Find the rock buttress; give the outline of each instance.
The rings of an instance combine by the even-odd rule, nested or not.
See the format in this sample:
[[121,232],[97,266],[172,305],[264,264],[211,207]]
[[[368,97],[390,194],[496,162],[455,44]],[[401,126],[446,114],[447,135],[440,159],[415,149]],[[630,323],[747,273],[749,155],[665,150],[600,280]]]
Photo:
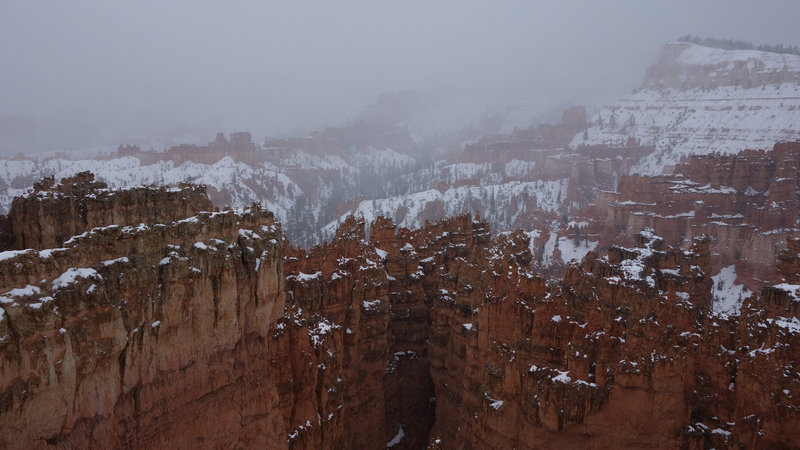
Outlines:
[[[289,433],[290,447],[418,448],[427,429],[427,443],[433,448],[618,448],[789,447],[798,445],[790,429],[798,425],[800,377],[795,366],[800,328],[795,317],[800,289],[788,275],[778,284],[743,299],[738,317],[715,313],[709,239],[696,239],[688,250],[672,248],[648,230],[635,236],[635,247],[613,247],[602,257],[590,252],[581,265],[570,265],[562,281],[550,284],[528,272],[532,263],[528,237],[521,233],[503,234],[491,240],[486,222],[464,216],[431,224],[415,231],[396,229],[384,218],[372,223],[369,241],[364,237],[364,222],[347,220],[332,243],[308,251],[288,250],[286,268],[290,308],[281,325],[293,343],[302,343],[306,354],[293,358],[294,383],[280,402],[295,413]],[[794,274],[793,256],[786,254],[784,272]]]
[[203,213],[177,222],[141,224],[135,227],[109,226],[90,230],[56,250],[3,252],[0,262],[0,400],[0,448],[238,448],[269,447],[276,442],[285,442],[285,422],[278,408],[279,396],[272,378],[269,357],[270,329],[284,310],[281,233],[271,214],[256,208],[246,212]]

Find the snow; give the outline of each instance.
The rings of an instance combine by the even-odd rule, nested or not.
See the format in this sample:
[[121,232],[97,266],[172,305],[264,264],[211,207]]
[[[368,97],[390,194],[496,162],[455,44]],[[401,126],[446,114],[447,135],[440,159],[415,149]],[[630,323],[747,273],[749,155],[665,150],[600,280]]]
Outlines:
[[472,330],[473,326],[473,324],[471,323],[465,323],[461,325],[467,330]]
[[495,400],[488,405],[496,410],[498,410],[503,406],[504,402],[503,400]]
[[751,63],[747,66],[762,72],[767,72],[787,70],[796,72],[800,70],[800,56],[791,54],[784,54],[754,50],[728,50],[703,46],[689,43],[680,43],[686,47],[679,55],[676,60],[677,64],[700,66],[721,66],[732,68],[735,62]]
[[307,274],[302,272],[298,272],[298,274],[293,276],[293,278],[299,281],[308,281],[316,279],[321,277],[322,276],[322,272],[321,271],[317,271],[311,274]]
[[45,259],[49,258],[56,252],[64,252],[68,250],[65,248],[54,248],[52,249],[46,249],[39,251],[39,257],[43,259]]
[[382,303],[380,299],[376,299],[371,301],[363,300],[362,305],[365,310],[372,311],[376,310],[381,304]]
[[558,248],[561,254],[561,258],[564,263],[567,263],[571,261],[581,262],[588,253],[596,248],[599,243],[586,240],[585,239],[580,241],[576,245],[573,239],[566,237],[560,237],[558,241]]
[[505,164],[504,169],[505,176],[511,179],[516,178],[521,178],[529,176],[532,172],[536,165],[536,163],[532,161],[523,161],[515,159],[510,161]]
[[402,425],[399,425],[399,430],[397,434],[388,442],[387,441],[386,447],[389,448],[393,447],[401,442],[404,437],[405,434]]
[[238,233],[239,236],[251,239],[260,239],[260,236],[251,230],[247,229],[240,229],[239,228]]
[[440,180],[452,185],[461,180],[478,178],[490,171],[491,167],[491,163],[483,163],[479,164],[475,163],[456,163],[454,164],[446,165],[441,168],[441,174],[447,174],[447,176],[442,175]]
[[151,328],[155,328],[159,326],[161,323],[161,321],[160,320],[156,320],[158,321],[154,321],[151,325]]
[[721,269],[719,273],[712,277],[713,282],[712,289],[712,313],[724,317],[738,315],[744,298],[748,297],[751,293],[745,285],[739,284],[735,284],[736,278],[735,265],[731,265]]
[[40,294],[41,290],[37,287],[32,285],[26,285],[26,288],[16,288],[8,291],[5,295],[12,297],[22,297],[36,295]]
[[781,328],[787,329],[790,334],[800,334],[800,320],[796,317],[777,317],[774,319],[767,319],[767,323],[768,322],[777,326]]
[[384,260],[387,258],[388,254],[388,252],[377,248],[375,248],[375,250],[378,255],[380,259]]
[[281,160],[281,165],[285,167],[290,167],[294,166],[301,167],[305,169],[322,169],[327,170],[354,169],[341,158],[335,155],[314,155],[301,151],[297,151],[291,157]]
[[[69,160],[55,158],[37,162],[0,160],[0,178],[8,184],[18,177],[37,179],[51,175],[58,179],[73,175],[78,172],[89,170],[113,189],[152,185],[176,185],[182,181],[208,185],[210,191],[225,191],[231,194],[230,207],[241,208],[249,205],[254,201],[261,201],[264,207],[274,212],[277,218],[285,224],[288,212],[294,208],[296,200],[304,192],[289,177],[272,164],[266,162],[259,165],[250,166],[242,162],[236,162],[228,155],[211,164],[185,162],[177,167],[172,161],[160,161],[143,166],[138,158],[128,156],[107,160]],[[7,211],[14,197],[25,194],[26,190],[10,188],[0,193],[0,214]],[[325,167],[349,167],[338,157],[314,159]],[[286,163],[309,162],[311,155],[302,155]]]
[[557,323],[561,322],[562,318],[561,315],[555,315],[551,317],[551,321]]
[[370,147],[365,151],[357,153],[351,156],[350,161],[361,171],[370,171],[374,173],[381,173],[385,172],[389,169],[401,169],[413,166],[416,161],[414,157],[396,152],[390,148],[378,149]]
[[531,230],[524,233],[528,236],[529,240],[529,249],[532,255],[535,255],[535,240],[540,237],[541,233],[539,230]]
[[[677,193],[704,194],[736,194],[737,191],[734,188],[723,186],[716,188],[712,187],[710,183],[703,186],[696,186],[696,183],[685,181],[687,182],[672,182],[677,185],[669,188],[670,190]],[[695,211],[691,211],[693,217]]]
[[0,252],[0,261],[6,260],[7,259],[11,259],[23,254],[25,254],[31,251],[30,249],[25,249],[27,250],[12,250]]
[[[333,236],[337,226],[351,214],[357,217],[362,217],[368,222],[372,222],[379,216],[394,218],[398,227],[418,228],[423,224],[421,220],[422,212],[436,203],[440,203],[445,217],[458,215],[464,212],[478,212],[473,210],[475,202],[479,202],[482,207],[480,211],[482,216],[492,219],[492,198],[494,198],[494,209],[503,219],[492,224],[500,228],[509,228],[520,214],[533,211],[525,211],[522,198],[535,198],[538,211],[557,212],[562,208],[567,193],[568,178],[555,181],[513,181],[502,184],[483,186],[462,186],[450,188],[442,192],[435,189],[380,199],[362,201],[356,208],[343,214],[339,219],[328,224],[323,229],[324,235]],[[398,210],[408,210],[401,219],[397,214]],[[513,209],[512,204],[518,206],[514,214],[507,213]]]
[[122,257],[114,259],[108,260],[103,261],[103,265],[106,266],[110,266],[117,263],[128,263],[129,259],[126,257]]
[[549,236],[543,247],[542,254],[542,266],[547,267],[553,264],[553,255],[557,245],[558,239],[557,232],[559,228],[555,224],[551,227]]
[[52,283],[53,289],[59,289],[70,285],[81,279],[85,279],[89,278],[97,280],[103,279],[94,269],[88,268],[70,268],[55,279]]
[[792,298],[794,302],[800,301],[800,285],[796,285],[787,283],[782,283],[772,286],[775,288],[787,292]]
[[587,130],[585,141],[583,132],[577,133],[569,146],[574,149],[582,145],[601,145],[624,146],[630,136],[644,145],[655,146],[654,152],[642,159],[631,169],[632,173],[644,175],[658,175],[673,166],[684,156],[715,153],[734,154],[746,149],[771,149],[776,142],[800,140],[800,129],[796,125],[800,120],[800,84],[786,83],[747,89],[727,86],[706,90],[643,90],[625,97],[590,118],[596,124]]
[[308,334],[310,336],[312,345],[315,349],[324,343],[324,338],[323,336],[331,334],[333,330],[341,328],[340,325],[333,323],[328,318],[321,317],[314,327],[309,327]]
[[566,384],[571,382],[571,378],[568,375],[569,371],[561,371],[557,370],[555,371],[559,374],[553,377],[552,376],[552,381]]

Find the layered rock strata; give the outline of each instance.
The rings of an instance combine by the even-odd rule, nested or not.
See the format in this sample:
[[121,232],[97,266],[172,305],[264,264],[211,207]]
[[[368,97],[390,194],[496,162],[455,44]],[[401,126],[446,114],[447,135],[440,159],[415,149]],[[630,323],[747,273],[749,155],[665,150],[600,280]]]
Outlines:
[[[719,314],[715,302],[731,300],[712,295],[710,241],[698,238],[688,250],[670,248],[649,231],[638,235],[634,247],[613,247],[604,258],[591,252],[581,265],[570,265],[562,281],[551,285],[530,273],[531,257],[527,236],[519,232],[490,239],[486,223],[462,217],[426,226],[417,231],[394,230],[385,219],[372,224],[369,241],[362,236],[364,224],[349,219],[331,244],[313,249],[310,254],[295,253],[286,265],[289,288],[305,306],[299,316],[325,325],[308,327],[312,341],[315,328],[333,331],[317,352],[317,377],[352,381],[353,361],[332,362],[331,354],[338,355],[337,334],[363,348],[358,383],[359,396],[371,395],[372,410],[344,398],[333,403],[346,417],[377,431],[390,445],[415,449],[429,427],[428,444],[435,448],[683,447],[688,448],[786,446],[797,445],[789,430],[798,423],[796,392],[800,379],[795,367],[800,326],[795,313],[799,286],[779,283],[741,301],[739,315]],[[405,372],[419,374],[414,382],[420,389],[406,393],[410,404],[423,406],[425,393],[432,385],[434,415],[419,414],[413,422],[394,413],[393,391]],[[428,344],[403,342],[395,331],[405,317],[414,317],[414,308],[400,298],[421,306],[413,328]],[[324,430],[298,429],[303,449],[323,442]],[[403,358],[413,352],[415,364],[429,369],[418,373],[403,365]],[[357,281],[342,294],[337,286],[352,275]],[[358,272],[375,273],[372,283],[361,283]],[[346,446],[369,444],[351,437],[338,442]],[[366,329],[356,318],[373,314]],[[387,369],[383,375],[377,362],[383,356]],[[347,414],[352,411],[370,411],[369,417]],[[303,320],[286,326],[305,330]],[[787,254],[785,266],[794,264]]]
[[72,177],[62,179],[57,185],[52,177],[35,182],[33,194],[25,197],[15,197],[7,218],[0,219],[7,224],[4,231],[0,225],[0,234],[5,231],[7,247],[0,250],[33,248],[42,249],[59,247],[69,238],[96,227],[111,225],[127,226],[142,223],[164,223],[192,216],[200,211],[210,211],[213,207],[207,196],[205,187],[193,185],[182,185],[177,188],[162,188],[143,187],[113,191],[108,189],[105,183],[96,180],[91,172],[81,172]]
[[[685,249],[671,247],[651,230],[636,234],[629,246],[613,246],[602,257],[591,251],[580,265],[569,265],[562,280],[553,284],[531,273],[534,262],[528,234],[517,232],[491,237],[487,222],[467,215],[436,222],[412,231],[381,218],[371,222],[347,218],[331,242],[305,251],[281,242],[280,229],[271,215],[255,207],[245,212],[201,213],[172,223],[93,228],[56,249],[12,251],[0,253],[0,359],[0,443],[8,448],[87,447],[204,448],[489,448],[794,447],[797,441],[800,345],[798,243],[793,237],[780,254],[775,281],[756,294],[724,296],[711,275],[713,241],[698,237]],[[735,308],[720,308],[720,303],[735,302]]]
[[734,265],[740,280],[756,291],[775,278],[777,257],[785,246],[787,237],[795,235],[800,214],[799,189],[800,143],[775,144],[773,151],[746,151],[736,155],[694,156],[677,166],[674,175],[654,177],[626,176],[621,178],[617,191],[599,192],[593,205],[586,209],[587,234],[591,235],[600,248],[607,248],[613,244],[632,245],[637,231],[650,227],[670,245],[688,248],[694,238],[704,236],[711,237],[712,273],[716,274],[724,267]]
[[[269,329],[283,313],[284,301],[280,228],[271,214],[255,208],[242,212],[202,213],[177,221],[148,221],[135,226],[112,225],[87,230],[56,249],[7,251],[0,254],[0,448],[265,448],[285,438],[275,385],[269,381]],[[121,193],[96,192],[109,204],[148,205],[148,199],[137,198],[140,189]],[[156,204],[178,203],[174,214],[193,209],[191,198],[176,201],[170,192],[159,192]],[[46,196],[39,207],[49,217],[56,213],[46,207],[59,202]],[[62,222],[72,225],[73,214]],[[80,200],[91,205],[97,199]]]

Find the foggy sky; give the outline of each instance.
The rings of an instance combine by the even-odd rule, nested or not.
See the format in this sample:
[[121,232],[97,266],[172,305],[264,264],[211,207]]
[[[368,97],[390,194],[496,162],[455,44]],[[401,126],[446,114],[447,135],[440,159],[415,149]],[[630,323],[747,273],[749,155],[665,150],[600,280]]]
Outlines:
[[661,44],[686,34],[745,40],[760,44],[800,44],[796,20],[800,15],[798,0],[752,1],[738,0],[646,1],[462,1],[448,0],[408,1],[236,1],[142,0],[134,2],[86,1],[2,0],[0,8],[0,116],[31,118],[85,134],[83,145],[121,139],[120,133],[148,135],[184,127],[190,130],[250,130],[258,137],[339,124],[384,92],[441,85],[535,95],[540,92],[556,92],[570,100],[607,101],[627,93],[641,82],[645,67],[655,61]]

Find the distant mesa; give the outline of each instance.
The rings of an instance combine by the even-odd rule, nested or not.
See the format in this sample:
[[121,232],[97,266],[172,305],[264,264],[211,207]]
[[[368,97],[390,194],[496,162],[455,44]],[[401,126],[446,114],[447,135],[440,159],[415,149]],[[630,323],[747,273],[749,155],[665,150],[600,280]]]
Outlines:
[[648,68],[642,85],[642,89],[712,89],[725,86],[753,88],[769,84],[792,83],[800,83],[800,55],[788,53],[776,53],[757,50],[729,50],[703,46],[689,42],[672,42],[663,46],[658,62]]

